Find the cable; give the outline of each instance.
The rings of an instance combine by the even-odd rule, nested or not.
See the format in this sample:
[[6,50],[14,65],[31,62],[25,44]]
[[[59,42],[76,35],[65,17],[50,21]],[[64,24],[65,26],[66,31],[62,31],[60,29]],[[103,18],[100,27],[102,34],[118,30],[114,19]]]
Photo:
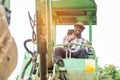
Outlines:
[[28,62],[25,66],[21,75],[21,79],[23,79],[25,74],[25,72],[27,68],[30,64],[32,60],[32,58],[30,58]]
[[32,39],[28,39],[24,41],[24,47],[28,53],[30,53],[33,57],[34,53],[28,49],[27,44],[28,42],[32,42]]

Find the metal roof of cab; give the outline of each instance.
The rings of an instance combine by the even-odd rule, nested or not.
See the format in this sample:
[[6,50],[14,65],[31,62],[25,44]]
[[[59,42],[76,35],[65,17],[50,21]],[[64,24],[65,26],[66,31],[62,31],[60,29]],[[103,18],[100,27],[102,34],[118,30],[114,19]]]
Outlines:
[[54,13],[53,19],[55,19],[57,24],[64,24],[68,25],[76,23],[77,21],[81,21],[85,23],[84,24],[88,25],[90,22],[91,21],[93,25],[95,25],[97,21],[96,20],[96,11],[97,7],[96,9],[97,6],[94,0],[52,0],[52,5],[53,15]]

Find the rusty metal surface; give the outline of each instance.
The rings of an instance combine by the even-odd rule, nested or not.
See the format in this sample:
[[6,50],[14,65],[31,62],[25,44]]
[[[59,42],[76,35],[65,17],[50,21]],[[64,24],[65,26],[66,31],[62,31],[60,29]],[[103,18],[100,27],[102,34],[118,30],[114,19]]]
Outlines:
[[46,8],[48,7],[46,7],[47,3],[46,0],[36,0],[36,16],[37,30],[37,51],[40,56],[40,68],[41,80],[47,80],[47,62],[46,58],[47,50],[47,29],[48,31],[47,26],[47,12]]
[[52,18],[52,0],[47,0],[47,12],[48,18],[47,19],[48,23],[48,27],[47,25],[48,29],[48,37],[47,41],[48,45],[47,60],[47,65],[50,70],[52,67],[52,59],[53,55],[52,57],[53,53],[53,48],[54,44],[53,40],[54,38],[53,33],[54,31],[53,30],[55,26],[53,24],[54,22]]
[[7,80],[7,79],[15,68],[17,64],[18,55],[17,52],[17,47],[15,41],[11,35],[9,30],[8,27],[7,21],[5,15],[4,9],[0,4],[0,80]]

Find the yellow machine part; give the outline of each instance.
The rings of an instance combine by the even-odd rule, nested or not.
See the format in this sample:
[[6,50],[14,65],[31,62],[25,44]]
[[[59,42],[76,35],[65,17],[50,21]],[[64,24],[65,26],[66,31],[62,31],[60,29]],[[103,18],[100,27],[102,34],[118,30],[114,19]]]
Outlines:
[[95,74],[96,69],[95,60],[91,60],[93,59],[89,60],[91,59],[85,61],[85,73],[88,74]]
[[17,64],[18,55],[17,52],[17,48],[14,38],[12,37],[8,28],[8,24],[6,18],[4,8],[1,4],[0,6],[0,80],[7,80],[7,79],[15,68]]

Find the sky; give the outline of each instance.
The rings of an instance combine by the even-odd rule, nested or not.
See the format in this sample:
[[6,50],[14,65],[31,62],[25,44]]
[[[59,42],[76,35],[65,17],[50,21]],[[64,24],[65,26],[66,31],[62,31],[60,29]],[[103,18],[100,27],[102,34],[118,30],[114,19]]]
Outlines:
[[[98,58],[98,65],[100,66],[104,66],[108,64],[113,64],[116,66],[120,66],[120,62],[119,64],[120,58],[120,38],[119,33],[120,35],[120,29],[119,25],[120,21],[120,11],[119,6],[120,8],[119,0],[95,0],[97,5],[97,25],[94,25],[93,28],[93,34],[92,43],[95,50],[96,54]],[[9,29],[16,42],[18,49],[18,61],[17,66],[11,75],[8,80],[15,80],[15,77],[19,74],[21,67],[25,51],[23,44],[24,40],[25,40],[32,37],[32,30],[29,21],[28,14],[28,10],[33,18],[34,17],[35,11],[35,0],[11,0],[11,12],[12,10],[11,17],[11,23]],[[87,34],[85,33],[88,33],[88,26],[85,26],[86,28],[84,32],[83,31],[83,36],[87,39],[89,39]],[[57,33],[58,34],[59,34],[62,38],[65,33],[61,34]],[[58,29],[63,31],[58,25]],[[58,37],[57,41],[59,42],[60,39]],[[67,31],[67,27],[66,29],[63,29],[66,31]]]

